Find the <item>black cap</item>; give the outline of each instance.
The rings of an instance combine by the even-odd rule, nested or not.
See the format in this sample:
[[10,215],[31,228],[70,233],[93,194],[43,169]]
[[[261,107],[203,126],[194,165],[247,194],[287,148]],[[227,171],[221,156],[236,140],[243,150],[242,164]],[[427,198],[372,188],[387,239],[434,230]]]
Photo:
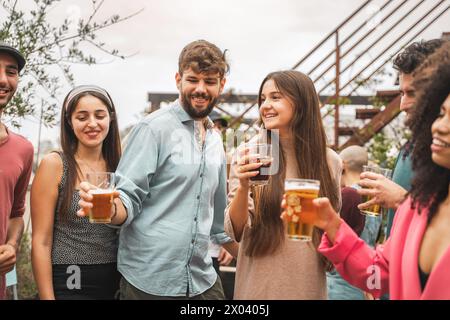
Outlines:
[[0,53],[5,53],[9,54],[14,57],[15,61],[16,60],[18,64],[19,73],[22,70],[25,65],[26,62],[25,59],[21,53],[16,49],[2,42],[0,42]]

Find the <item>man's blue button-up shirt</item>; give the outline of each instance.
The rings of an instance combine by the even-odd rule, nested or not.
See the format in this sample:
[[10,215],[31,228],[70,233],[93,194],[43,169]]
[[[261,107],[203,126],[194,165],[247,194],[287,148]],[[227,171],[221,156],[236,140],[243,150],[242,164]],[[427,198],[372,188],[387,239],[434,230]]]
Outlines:
[[215,283],[217,276],[208,253],[209,240],[219,244],[230,242],[230,238],[225,234],[223,226],[226,203],[226,159],[220,134],[212,129],[207,129],[203,150],[196,142],[194,136],[194,121],[184,110],[177,100],[169,107],[156,111],[137,124],[128,138],[127,145],[116,172],[117,178],[117,187],[122,201],[127,210],[128,216],[121,228],[118,257],[118,269],[128,282],[137,288],[149,294],[163,296],[192,296],[203,293]]

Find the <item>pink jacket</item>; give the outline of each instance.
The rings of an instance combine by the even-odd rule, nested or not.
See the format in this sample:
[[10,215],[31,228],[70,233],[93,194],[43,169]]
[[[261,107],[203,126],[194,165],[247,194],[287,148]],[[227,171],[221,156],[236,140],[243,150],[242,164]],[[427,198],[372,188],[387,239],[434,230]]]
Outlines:
[[448,249],[434,267],[422,292],[419,279],[418,260],[420,245],[426,228],[428,212],[424,210],[420,216],[416,210],[410,209],[412,199],[408,198],[398,209],[396,213],[390,237],[384,245],[378,245],[375,251],[364,243],[343,220],[337,233],[334,246],[324,233],[318,250],[332,262],[343,278],[353,285],[373,294],[376,298],[386,293],[390,293],[390,299],[403,299],[410,300],[423,299],[427,300],[438,299],[450,299],[450,250]]

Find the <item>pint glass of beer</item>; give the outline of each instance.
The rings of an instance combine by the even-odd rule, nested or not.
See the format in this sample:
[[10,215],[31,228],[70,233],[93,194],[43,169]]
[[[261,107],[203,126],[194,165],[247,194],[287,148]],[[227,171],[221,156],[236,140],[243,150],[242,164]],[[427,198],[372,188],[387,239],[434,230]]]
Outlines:
[[272,148],[271,144],[267,143],[254,143],[248,145],[249,151],[249,155],[255,158],[249,162],[262,162],[263,164],[258,170],[259,174],[255,176],[250,178],[250,185],[264,185],[268,184],[269,178],[271,174],[270,168],[272,160]]
[[311,241],[314,227],[313,223],[317,217],[317,210],[312,201],[318,197],[320,188],[320,181],[316,180],[300,179],[286,179],[285,184],[285,195],[287,207],[286,211],[287,233],[289,239],[301,241]]
[[[380,174],[390,179],[392,174],[392,170],[378,167],[374,166],[363,166],[363,172],[373,172],[379,174]],[[372,216],[377,217],[380,215],[382,208],[379,204],[375,204],[363,210],[361,210],[361,213],[368,216]],[[372,196],[370,196],[366,195],[362,197],[362,203],[364,203],[372,199]]]
[[89,221],[92,223],[110,223],[111,221],[114,186],[114,173],[108,172],[98,172],[94,173],[87,173],[86,177],[88,182],[95,187],[88,192],[93,196],[92,204],[93,202],[93,207],[89,213]]

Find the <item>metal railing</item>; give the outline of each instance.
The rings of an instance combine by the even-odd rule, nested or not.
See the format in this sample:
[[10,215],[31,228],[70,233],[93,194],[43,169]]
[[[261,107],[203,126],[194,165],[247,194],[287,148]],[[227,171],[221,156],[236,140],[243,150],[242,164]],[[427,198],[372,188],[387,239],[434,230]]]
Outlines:
[[[416,38],[449,10],[450,6],[446,0],[427,1],[403,0],[396,1],[392,0],[385,1],[374,14],[351,30],[350,34],[344,37],[344,28],[351,28],[351,25],[358,16],[373,1],[369,0],[365,2],[360,6],[294,65],[291,69],[298,69],[304,67],[313,58],[319,57],[319,61],[310,68],[308,74],[319,88],[318,95],[323,94],[331,88],[330,97],[323,105],[334,104],[334,114],[328,111],[327,115],[334,115],[334,146],[339,147],[339,112],[341,96],[350,97],[363,84],[373,77],[399,52],[408,44]],[[361,67],[356,64],[370,52],[374,47],[380,51],[375,57],[369,59],[368,63]],[[376,15],[380,15],[376,26],[371,26],[368,31],[362,34],[364,27]],[[380,50],[379,44],[385,42],[394,32],[400,34]],[[334,47],[330,50],[323,50],[324,46],[334,38]],[[342,77],[344,73],[348,75],[351,70],[350,80],[343,82]],[[407,40],[402,40],[409,34],[418,29],[420,30]],[[382,25],[388,26],[386,30],[380,33],[377,29]],[[365,45],[370,35],[376,36],[376,39]],[[414,17],[413,21],[401,26],[408,17]],[[349,54],[358,50],[360,51],[354,58],[350,58]],[[423,8],[424,4],[431,5],[428,10]],[[437,13],[430,21],[426,22],[427,17],[431,17]],[[418,11],[422,11],[427,11],[420,16]],[[363,74],[369,72],[374,69],[367,77]],[[344,45],[350,46],[348,49],[343,50]],[[412,4],[409,8],[404,9],[407,4]],[[395,47],[401,44],[400,48],[395,51]],[[343,66],[344,58],[347,58],[345,66]],[[344,94],[345,90],[350,87],[349,92]],[[389,54],[394,48],[395,54]],[[318,83],[325,80],[325,84]],[[360,76],[363,80],[357,81]],[[329,74],[334,69],[334,74]],[[356,39],[357,34],[361,35]],[[333,56],[333,60],[329,61]]]

